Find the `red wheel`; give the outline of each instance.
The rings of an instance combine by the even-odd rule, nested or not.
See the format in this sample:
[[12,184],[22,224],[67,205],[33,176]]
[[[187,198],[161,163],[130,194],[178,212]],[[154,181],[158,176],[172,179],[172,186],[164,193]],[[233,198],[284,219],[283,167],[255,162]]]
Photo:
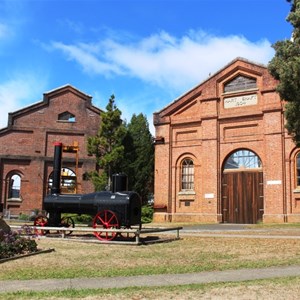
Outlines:
[[[117,217],[115,213],[109,210],[102,210],[104,211],[99,211],[96,215],[93,220],[93,228],[102,228],[104,229],[119,228],[119,223]],[[117,233],[115,232],[94,232],[94,235],[100,240],[108,241],[112,240],[116,237]]]
[[[35,218],[34,222],[34,226],[35,226],[39,227],[38,226],[42,227],[47,226],[48,222],[48,221],[47,217],[43,216],[39,216]],[[42,230],[36,229],[35,228],[35,233],[38,235],[44,235],[45,233],[45,231],[41,229]]]

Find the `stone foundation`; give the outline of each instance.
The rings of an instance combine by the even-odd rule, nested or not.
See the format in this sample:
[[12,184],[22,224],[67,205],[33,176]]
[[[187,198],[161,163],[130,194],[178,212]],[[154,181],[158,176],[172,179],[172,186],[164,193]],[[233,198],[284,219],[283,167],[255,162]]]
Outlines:
[[207,214],[200,214],[194,213],[196,214],[190,213],[182,214],[178,213],[174,214],[162,213],[154,213],[153,218],[153,222],[156,223],[172,222],[181,223],[219,223],[218,218],[218,216],[214,214],[211,215]]

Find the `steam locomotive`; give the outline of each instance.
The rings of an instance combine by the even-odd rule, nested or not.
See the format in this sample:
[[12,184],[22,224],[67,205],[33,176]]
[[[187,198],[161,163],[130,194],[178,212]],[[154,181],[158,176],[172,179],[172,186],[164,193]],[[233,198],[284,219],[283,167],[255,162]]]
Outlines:
[[[92,216],[93,218],[92,224],[93,228],[114,229],[129,228],[134,225],[138,225],[141,230],[141,208],[142,204],[140,196],[135,192],[131,191],[127,191],[127,176],[123,174],[114,174],[112,180],[112,191],[103,191],[86,194],[61,194],[60,189],[61,177],[62,143],[55,143],[54,148],[53,181],[50,194],[45,197],[43,201],[43,209],[47,212],[47,216],[38,216],[34,222],[34,226],[74,227],[74,220],[70,217],[62,217],[63,213],[85,214]],[[95,231],[94,234],[99,240],[112,240],[117,236],[117,232],[103,232]],[[70,233],[72,232],[70,228]]]

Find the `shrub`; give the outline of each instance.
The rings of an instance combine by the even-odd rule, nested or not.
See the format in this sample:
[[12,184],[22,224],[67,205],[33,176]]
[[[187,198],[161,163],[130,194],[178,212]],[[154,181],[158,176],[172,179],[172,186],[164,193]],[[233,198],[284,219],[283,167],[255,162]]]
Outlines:
[[26,214],[23,214],[23,213],[19,215],[18,219],[23,221],[27,221],[30,220],[30,216]]
[[154,210],[152,206],[150,205],[144,205],[146,206],[142,206],[142,223],[150,223],[152,222]]
[[83,214],[82,215],[78,215],[74,217],[74,222],[77,223],[84,224],[88,224],[92,222],[93,217],[89,215]]
[[91,215],[84,214],[78,215],[71,214],[65,213],[61,215],[63,216],[61,217],[71,217],[73,220],[75,224],[90,224],[92,222],[93,218]]
[[15,231],[10,231],[9,233],[5,233],[4,231],[0,229],[0,259],[12,257],[17,255],[30,253],[38,251],[36,241],[30,238],[22,237]]

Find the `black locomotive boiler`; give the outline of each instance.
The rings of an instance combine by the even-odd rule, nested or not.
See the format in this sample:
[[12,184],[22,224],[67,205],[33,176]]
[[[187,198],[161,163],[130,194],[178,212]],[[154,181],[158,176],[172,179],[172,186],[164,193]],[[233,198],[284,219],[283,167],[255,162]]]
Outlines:
[[[36,217],[35,226],[66,227],[74,227],[74,223],[71,217],[62,217],[62,213],[73,214],[86,214],[93,217],[92,224],[93,228],[114,229],[129,228],[134,225],[138,225],[141,229],[141,198],[136,192],[126,191],[127,187],[127,176],[120,174],[114,174],[112,180],[113,184],[112,191],[103,191],[86,194],[60,194],[61,173],[62,143],[55,143],[54,156],[53,179],[51,193],[44,198],[43,203],[43,207],[47,214],[47,218],[43,216]],[[103,232],[95,231],[94,234],[100,240],[112,240],[117,236],[117,232]]]

